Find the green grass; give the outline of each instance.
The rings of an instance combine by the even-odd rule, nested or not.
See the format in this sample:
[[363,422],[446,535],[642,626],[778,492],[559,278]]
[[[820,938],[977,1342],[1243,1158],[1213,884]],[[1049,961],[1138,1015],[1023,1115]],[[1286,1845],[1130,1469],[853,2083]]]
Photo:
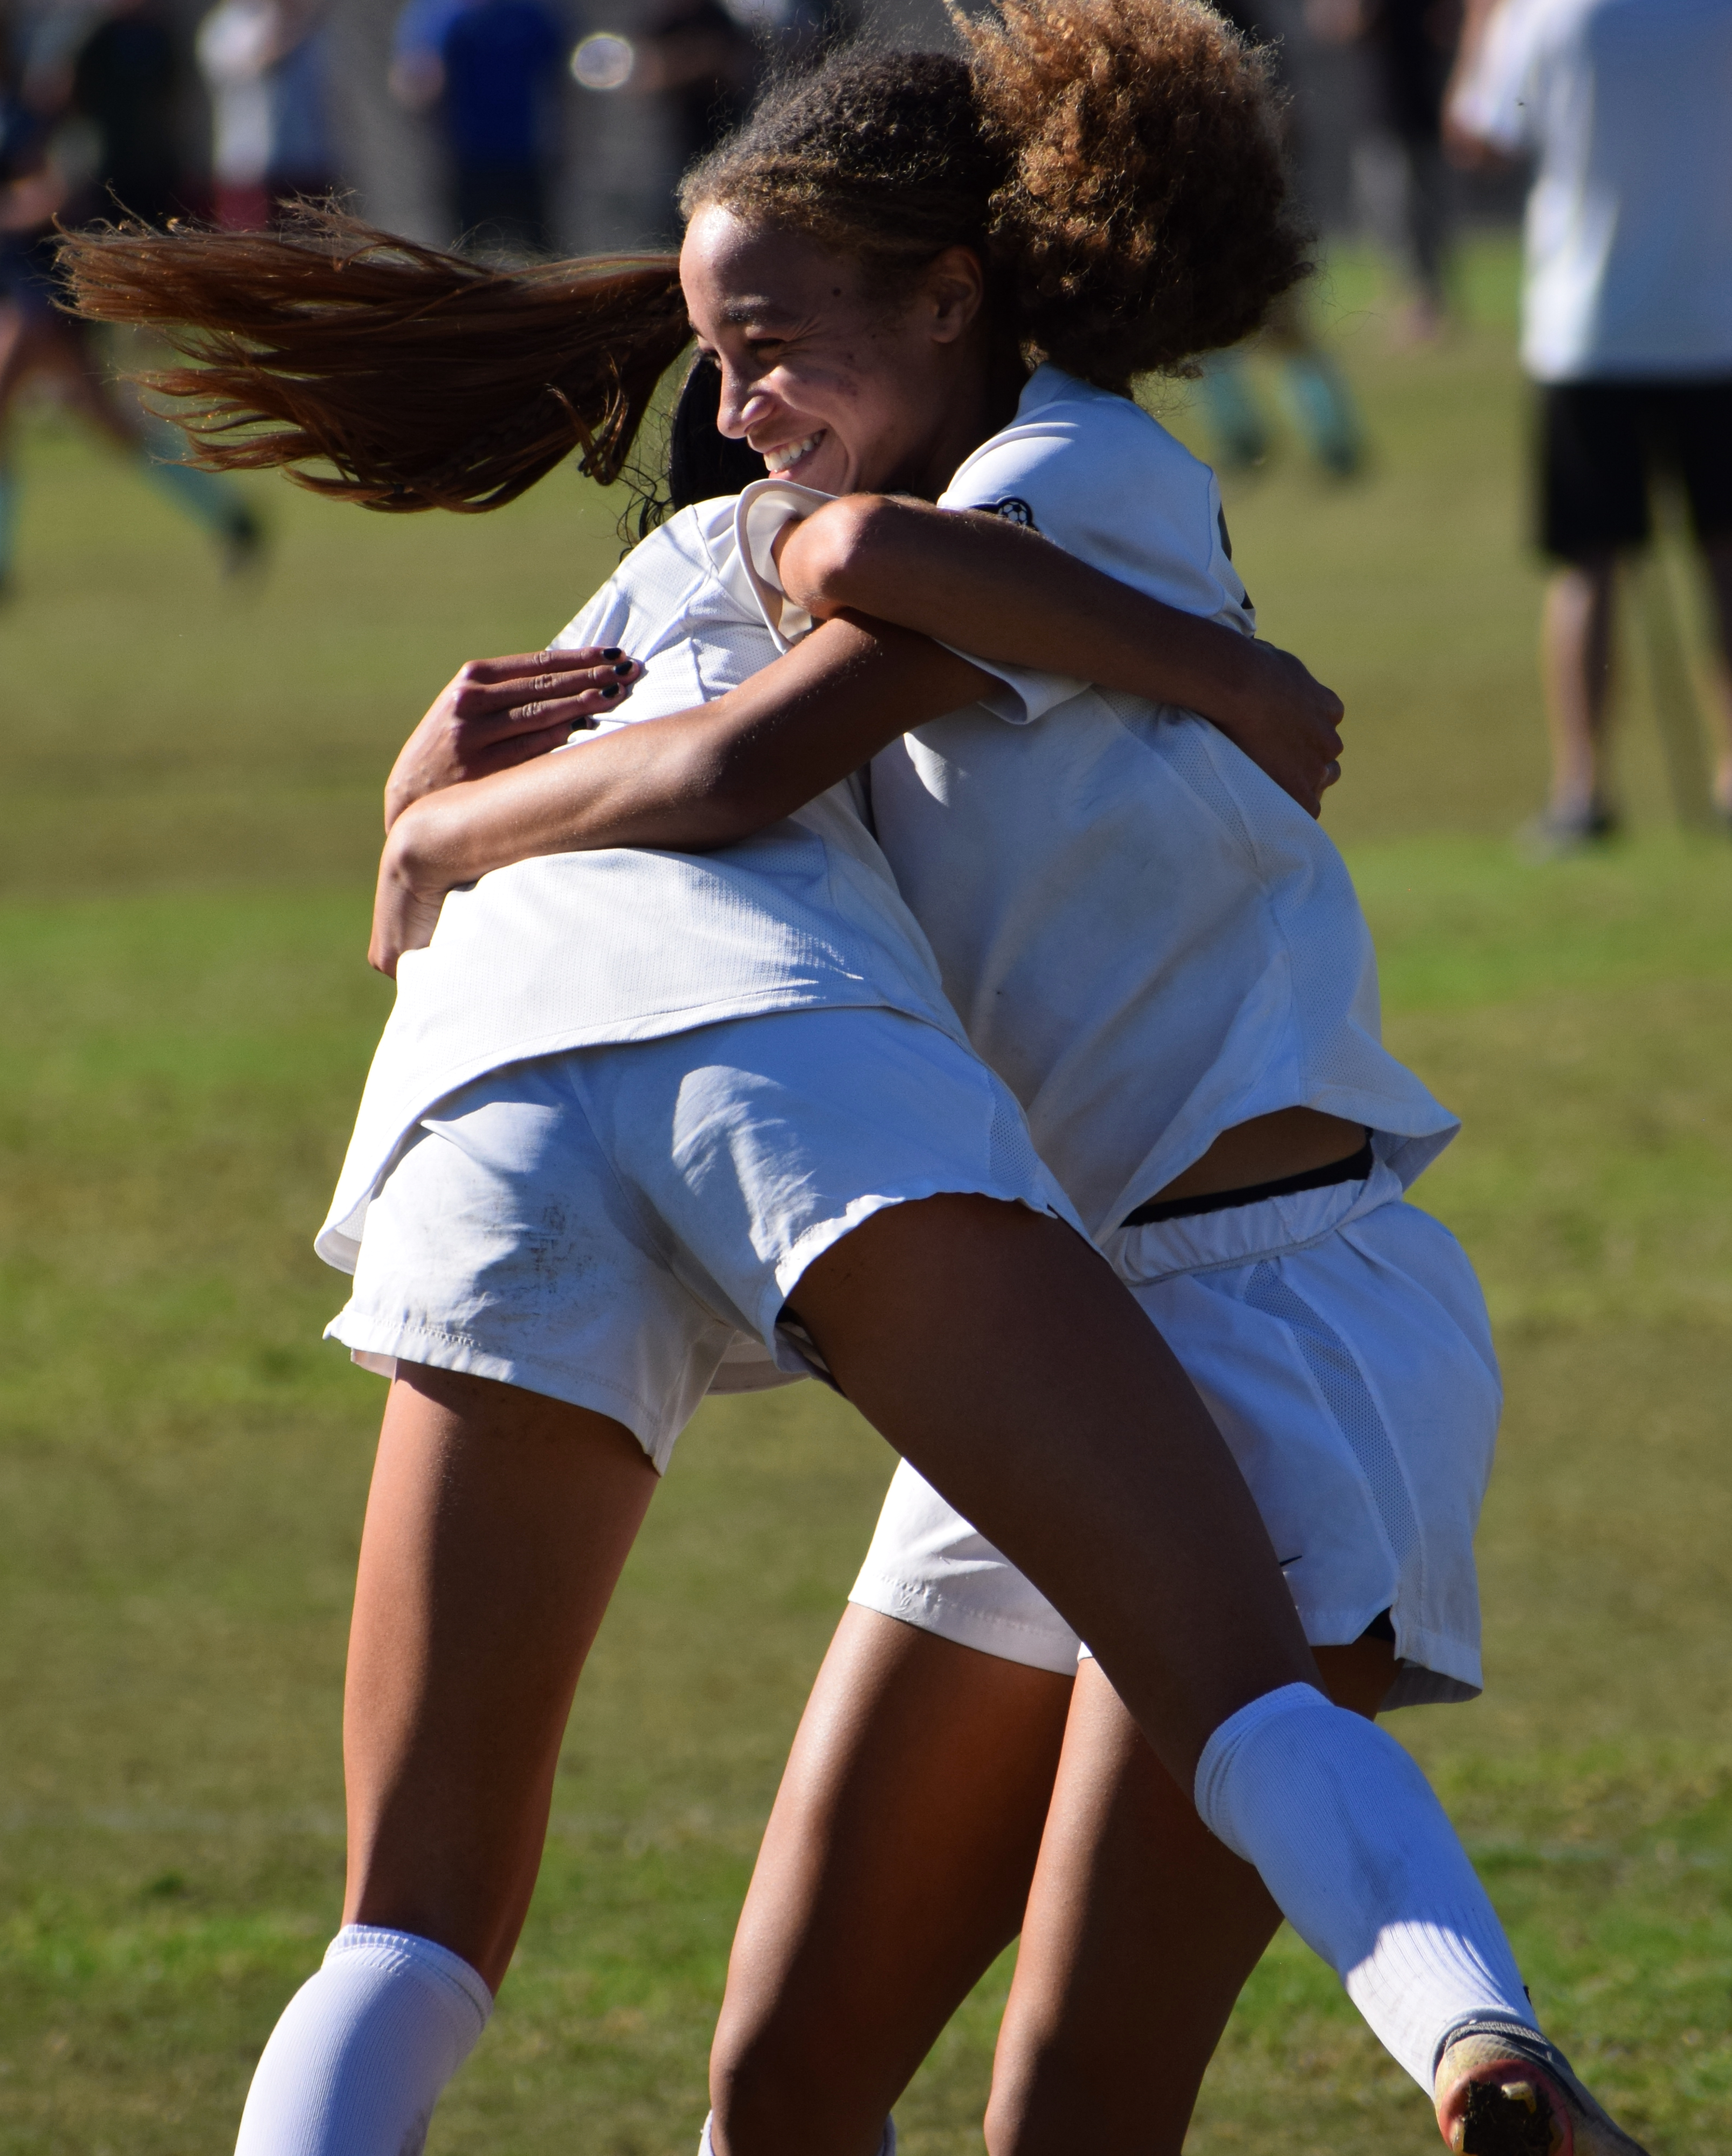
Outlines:
[[[361,963],[378,781],[393,745],[462,656],[542,641],[614,556],[614,512],[563,475],[494,520],[367,520],[270,487],[278,558],[261,589],[221,588],[198,542],[133,477],[45,423],[27,438],[23,562],[0,633],[5,847],[0,870],[0,2153],[175,2156],[228,2147],[253,2058],[287,1991],[316,1961],[340,1901],[339,1686],[347,1603],[378,1388],[317,1339],[341,1286],[309,1254],[388,994]],[[1433,356],[1390,358],[1371,277],[1352,261],[1333,280],[1339,333],[1380,445],[1368,482],[1329,489],[1288,457],[1229,494],[1236,548],[1265,622],[1349,696],[1350,777],[1332,807],[1380,937],[1390,1038],[1467,1123],[1421,1194],[1462,1235],[1487,1280],[1507,1372],[1509,1414],[1483,1543],[1490,1689],[1477,1706],[1399,1718],[1483,1861],[1544,2015],[1663,2156],[1706,2156],[1732,2143],[1732,1481],[1723,1432],[1732,1374],[1732,853],[1673,837],[1639,695],[1624,762],[1640,835],[1596,860],[1524,867],[1507,839],[1544,777],[1530,654],[1537,579],[1520,547],[1520,390],[1510,359],[1508,251],[1471,263],[1476,326]],[[492,2030],[438,2118],[434,2156],[564,2149],[684,2156],[702,2112],[703,2059],[733,1917],[784,1749],[888,1475],[889,1455],[838,1402],[811,1389],[707,1409],[683,1442],[579,1694],[540,1894]],[[1193,2148],[1367,2155],[1434,2145],[1423,2104],[1376,2053],[1323,1972],[1285,1935],[1255,1979],[1207,2087]],[[909,2156],[975,2150],[1003,1969],[962,2013],[900,2107]]]

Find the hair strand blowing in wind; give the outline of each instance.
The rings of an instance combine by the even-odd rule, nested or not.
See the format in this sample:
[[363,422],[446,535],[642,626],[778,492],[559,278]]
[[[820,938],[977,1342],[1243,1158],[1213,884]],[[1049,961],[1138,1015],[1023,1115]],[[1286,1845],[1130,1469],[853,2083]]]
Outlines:
[[182,407],[172,413],[208,469],[282,468],[313,491],[385,511],[486,511],[515,498],[576,449],[585,473],[606,485],[619,475],[658,382],[691,336],[674,256],[595,258],[511,269],[486,265],[385,234],[330,205],[303,206],[280,235],[121,225],[65,235],[60,250],[73,307],[85,318],[160,328],[188,363],[143,374],[141,386]]

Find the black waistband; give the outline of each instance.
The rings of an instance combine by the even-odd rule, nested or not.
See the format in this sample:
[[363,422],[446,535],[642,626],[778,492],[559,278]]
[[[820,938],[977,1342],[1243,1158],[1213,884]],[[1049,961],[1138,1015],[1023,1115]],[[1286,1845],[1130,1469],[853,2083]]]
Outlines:
[[1331,1164],[1252,1186],[1166,1200],[1152,1200],[1134,1209],[1121,1224],[1126,1228],[1164,1222],[1242,1207],[1272,1199],[1369,1178],[1375,1163],[1370,1132],[1359,1151]]

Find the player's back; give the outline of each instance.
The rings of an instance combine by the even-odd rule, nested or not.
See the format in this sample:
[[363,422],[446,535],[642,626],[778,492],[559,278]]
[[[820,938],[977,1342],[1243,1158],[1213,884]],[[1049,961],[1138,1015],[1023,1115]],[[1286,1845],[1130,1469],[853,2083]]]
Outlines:
[[[1385,1156],[1409,1180],[1454,1130],[1453,1120],[1380,1045],[1374,952],[1349,875],[1321,827],[1200,718],[1072,684],[991,667],[1007,684],[1003,713],[978,705],[917,730],[874,761],[871,793],[876,833],[977,1050],[1008,1080],[1026,1107],[1037,1145],[1096,1233],[1104,1232],[1199,1156],[1221,1129],[1281,1107],[1307,1104],[1386,1133]],[[1247,623],[1248,601],[1232,567],[1212,475],[1136,406],[1045,367],[1029,386],[1015,421],[964,463],[943,499],[947,506],[997,509],[1112,574],[1190,611]]]

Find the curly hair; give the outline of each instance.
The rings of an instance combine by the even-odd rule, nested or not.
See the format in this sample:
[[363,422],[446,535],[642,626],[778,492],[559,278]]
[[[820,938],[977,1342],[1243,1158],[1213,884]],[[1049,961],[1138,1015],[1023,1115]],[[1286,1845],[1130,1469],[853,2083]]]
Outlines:
[[1013,311],[1026,337],[1059,365],[1106,387],[1123,387],[1135,374],[1178,368],[1200,353],[1236,343],[1259,325],[1273,300],[1308,271],[1308,236],[1292,218],[1276,97],[1267,57],[1198,0],[1000,0],[999,18],[963,22],[986,132],[1004,147],[1010,169],[993,198],[988,238],[992,258],[1011,282]]
[[1265,55],[1198,0],[999,0],[994,13],[977,19],[952,12],[969,56],[844,50],[769,92],[743,127],[686,175],[680,200],[688,218],[707,204],[790,227],[871,264],[889,282],[953,244],[979,247],[995,281],[997,305],[1028,349],[1099,385],[1123,391],[1138,373],[1183,368],[1200,353],[1239,341],[1308,269],[1307,236],[1292,218],[1272,74]]
[[1009,169],[1003,150],[986,136],[969,64],[952,54],[921,51],[881,52],[855,46],[832,52],[815,67],[771,86],[739,129],[687,171],[680,190],[680,208],[688,221],[707,204],[726,208],[745,219],[793,227],[825,245],[893,273],[923,264],[953,244],[986,246],[989,203]]
[[[282,234],[122,225],[66,235],[59,253],[73,305],[83,317],[163,328],[190,365],[143,374],[141,386],[189,408],[174,416],[206,467],[234,470],[282,466],[311,490],[381,511],[486,511],[514,499],[575,449],[585,472],[606,485],[620,475],[660,379],[691,338],[675,256],[594,258],[506,270],[383,234],[329,205],[301,205]],[[335,467],[335,476],[301,468],[312,459]]]

